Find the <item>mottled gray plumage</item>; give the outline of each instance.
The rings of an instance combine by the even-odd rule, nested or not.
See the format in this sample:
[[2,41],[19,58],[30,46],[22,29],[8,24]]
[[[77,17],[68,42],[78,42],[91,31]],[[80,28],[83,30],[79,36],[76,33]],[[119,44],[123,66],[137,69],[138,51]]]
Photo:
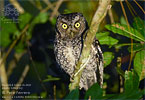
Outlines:
[[[81,55],[81,53],[83,46],[83,41],[85,40],[85,36],[87,32],[88,29],[87,22],[81,13],[71,13],[69,14],[62,14],[58,16],[56,24],[56,33],[55,46],[54,44],[55,50],[54,50],[55,52],[56,60],[62,69],[72,77],[75,73],[74,74],[75,66],[76,66]],[[103,81],[103,57],[101,49],[99,45],[99,41],[95,38],[93,43],[91,47],[90,56],[89,62],[87,64],[82,73],[82,74],[79,85],[80,89],[84,88],[86,90],[95,83],[98,82],[102,87]]]

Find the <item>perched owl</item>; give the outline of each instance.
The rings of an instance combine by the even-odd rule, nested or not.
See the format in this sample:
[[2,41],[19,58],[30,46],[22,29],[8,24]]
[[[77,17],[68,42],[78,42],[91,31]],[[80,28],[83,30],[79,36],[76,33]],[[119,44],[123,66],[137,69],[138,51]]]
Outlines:
[[[81,55],[81,52],[83,48],[83,41],[85,41],[85,37],[87,33],[88,29],[88,25],[86,20],[81,13],[72,13],[68,14],[62,14],[58,16],[56,23],[56,33],[54,49],[56,58],[56,60],[62,69],[72,77],[74,75],[75,67],[76,66]],[[86,90],[95,83],[98,82],[102,87],[103,81],[103,57],[101,49],[99,43],[99,41],[95,38],[93,43],[92,44],[90,54],[90,58],[86,66],[83,71],[81,76],[79,85],[80,89],[84,88]]]

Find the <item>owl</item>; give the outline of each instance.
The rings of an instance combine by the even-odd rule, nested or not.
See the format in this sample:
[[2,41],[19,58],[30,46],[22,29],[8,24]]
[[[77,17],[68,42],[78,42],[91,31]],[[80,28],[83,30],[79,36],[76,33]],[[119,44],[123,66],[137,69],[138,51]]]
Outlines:
[[[72,78],[75,73],[75,68],[78,62],[82,52],[83,46],[83,44],[89,28],[86,20],[81,13],[70,13],[68,14],[60,14],[57,18],[55,32],[56,30],[56,33],[54,45],[54,50],[57,62],[60,66],[66,73],[70,75],[70,78]],[[83,71],[80,79],[79,88],[82,89],[88,90],[94,83],[98,82],[98,83],[101,87],[103,83],[103,55],[100,47],[99,42],[95,37],[94,40],[91,46],[90,54],[90,58]]]

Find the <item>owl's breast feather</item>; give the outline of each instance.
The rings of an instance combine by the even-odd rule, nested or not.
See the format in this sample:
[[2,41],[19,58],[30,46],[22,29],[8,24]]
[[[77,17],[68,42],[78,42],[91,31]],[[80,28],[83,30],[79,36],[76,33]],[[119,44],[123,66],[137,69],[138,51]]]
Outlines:
[[75,62],[76,64],[75,59],[76,59],[74,55],[74,51],[72,47],[65,47],[65,49],[63,51],[64,54],[66,59],[67,59],[67,63],[68,61],[71,66],[75,66]]

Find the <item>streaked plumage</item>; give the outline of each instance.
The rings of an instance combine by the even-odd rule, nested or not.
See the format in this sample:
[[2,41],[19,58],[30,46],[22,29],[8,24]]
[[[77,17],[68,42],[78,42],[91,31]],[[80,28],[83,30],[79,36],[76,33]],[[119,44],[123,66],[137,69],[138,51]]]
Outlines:
[[[74,74],[75,67],[77,64],[80,57],[83,46],[83,41],[85,40],[85,36],[87,32],[88,28],[87,22],[81,13],[72,13],[68,14],[62,14],[58,16],[56,24],[56,33],[55,46],[54,44],[55,50],[54,50],[55,52],[56,60],[62,69],[72,77],[75,73]],[[95,38],[93,43],[91,47],[90,55],[90,59],[88,63],[84,69],[81,77],[79,86],[81,90],[83,88],[86,90],[95,83],[98,82],[102,87],[103,81],[103,57],[101,49],[99,45],[99,41]]]

